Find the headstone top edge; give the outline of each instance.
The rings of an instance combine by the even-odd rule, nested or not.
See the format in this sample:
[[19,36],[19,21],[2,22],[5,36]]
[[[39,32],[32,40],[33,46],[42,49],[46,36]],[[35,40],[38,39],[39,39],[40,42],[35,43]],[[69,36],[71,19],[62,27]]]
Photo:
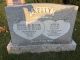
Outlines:
[[34,4],[40,5],[44,4],[45,5],[49,4],[50,5],[55,5],[60,6],[71,7],[75,7],[73,8],[78,9],[78,6],[76,5],[70,5],[60,4],[48,3],[27,3],[27,4],[15,5],[10,5],[5,7],[19,7],[29,5],[36,5]]

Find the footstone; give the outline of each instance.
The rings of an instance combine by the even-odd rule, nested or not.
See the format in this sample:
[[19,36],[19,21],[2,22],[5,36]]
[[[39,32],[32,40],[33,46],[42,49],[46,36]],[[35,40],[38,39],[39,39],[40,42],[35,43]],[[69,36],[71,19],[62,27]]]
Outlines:
[[44,3],[36,3],[34,4],[29,4],[19,5],[7,6],[5,9],[7,18],[10,31],[11,35],[11,42],[8,44],[7,49],[9,53],[17,53],[32,52],[32,53],[35,52],[40,52],[57,51],[71,51],[76,49],[76,44],[72,39],[72,34],[74,26],[75,21],[78,8],[77,6],[71,5],[62,5],[58,4]]

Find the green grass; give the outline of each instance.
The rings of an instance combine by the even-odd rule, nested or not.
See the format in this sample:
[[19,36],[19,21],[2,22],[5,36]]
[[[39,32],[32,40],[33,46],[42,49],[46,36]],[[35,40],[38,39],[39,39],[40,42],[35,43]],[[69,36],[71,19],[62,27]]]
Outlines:
[[[10,33],[8,32],[4,33],[0,33],[0,60],[80,60],[80,13],[79,11],[77,17],[74,30],[73,34],[73,38],[76,42],[78,45],[77,44],[77,49],[75,51],[65,52],[52,52],[38,53],[40,54],[34,53],[36,54],[28,53],[18,55],[12,54],[8,54],[6,47],[9,42],[11,38],[10,37]],[[8,28],[7,22],[5,14],[5,9],[4,11],[5,4],[4,3],[0,3],[0,26],[6,26]],[[76,31],[75,29],[76,27]]]

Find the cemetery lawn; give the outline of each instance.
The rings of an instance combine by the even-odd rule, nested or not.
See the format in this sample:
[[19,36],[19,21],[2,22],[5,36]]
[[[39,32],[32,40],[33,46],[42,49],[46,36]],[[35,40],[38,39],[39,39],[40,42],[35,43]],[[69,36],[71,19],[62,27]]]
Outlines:
[[[77,43],[77,47],[75,51],[65,52],[52,52],[38,53],[39,54],[35,53],[33,54],[31,53],[26,53],[18,55],[14,54],[8,54],[7,49],[6,49],[8,42],[9,44],[10,38],[11,40],[10,34],[11,33],[7,32],[0,33],[0,60],[80,60],[80,13],[78,10],[78,13],[75,25],[74,32],[73,33],[73,37],[72,37],[75,41]],[[7,30],[8,28],[5,12],[4,7],[5,7],[5,3],[0,3],[0,26],[6,26]]]

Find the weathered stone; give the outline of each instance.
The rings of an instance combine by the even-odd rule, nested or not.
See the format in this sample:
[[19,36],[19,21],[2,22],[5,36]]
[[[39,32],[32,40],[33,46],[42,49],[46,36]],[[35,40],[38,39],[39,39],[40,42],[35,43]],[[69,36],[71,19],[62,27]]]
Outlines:
[[[28,52],[28,50],[32,52],[32,51],[34,52],[36,52],[39,51],[34,48],[42,48],[38,50],[40,51],[38,52],[42,51],[40,52],[51,51],[56,51],[54,50],[58,51],[70,50],[74,50],[76,48],[71,46],[76,46],[76,44],[72,42],[72,34],[74,26],[75,21],[78,8],[78,6],[70,5],[65,5],[55,4],[43,3],[45,4],[41,3],[41,4],[36,3],[34,4],[30,4],[18,5],[8,6],[5,8],[6,12],[6,14],[7,18],[10,31],[11,35],[11,45],[12,43],[11,47],[13,44],[12,50],[11,48],[9,49],[13,51],[18,48],[19,50],[19,48],[22,50],[18,51],[21,53],[23,51],[24,53],[24,51]],[[59,49],[58,47],[59,47],[60,44],[60,48]],[[57,48],[58,48],[58,49],[59,50],[56,50]],[[10,47],[10,45],[7,46]],[[14,47],[18,46],[17,47],[17,48]],[[55,44],[55,48],[54,46]],[[69,45],[69,49],[68,48]],[[66,46],[68,47],[65,47]]]

